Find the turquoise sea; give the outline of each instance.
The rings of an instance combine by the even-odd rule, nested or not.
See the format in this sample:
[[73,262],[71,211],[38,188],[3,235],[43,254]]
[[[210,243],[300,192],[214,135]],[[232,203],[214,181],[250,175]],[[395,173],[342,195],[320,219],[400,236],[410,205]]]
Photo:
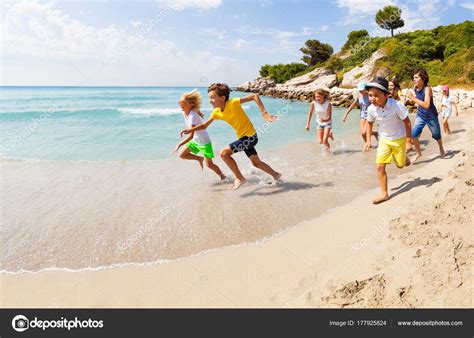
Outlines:
[[[185,127],[181,111],[177,103],[181,94],[195,88],[177,87],[0,87],[0,154],[3,158],[31,160],[74,161],[108,161],[165,159],[170,157],[170,152],[179,140],[179,131]],[[309,107],[309,103],[262,97],[268,112],[282,116],[278,122],[270,126],[265,124],[255,103],[245,104],[244,108],[259,131],[259,149],[275,148],[314,138],[315,128],[308,134],[304,129]],[[216,150],[235,140],[235,134],[226,123],[215,123],[208,128]],[[358,129],[358,118],[352,116],[343,129],[340,120],[344,110],[336,108],[334,112],[334,134],[351,133]],[[211,107],[208,101],[206,88],[198,88],[203,97],[202,112],[208,117],[211,111]],[[241,97],[248,93],[232,92],[232,97]],[[359,111],[354,111],[351,115],[357,115]]]

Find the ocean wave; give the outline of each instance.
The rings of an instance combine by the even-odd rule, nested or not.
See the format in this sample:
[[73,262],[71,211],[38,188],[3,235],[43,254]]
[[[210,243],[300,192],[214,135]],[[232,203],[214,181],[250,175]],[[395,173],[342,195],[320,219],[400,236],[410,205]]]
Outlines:
[[[180,109],[181,108],[152,108],[128,107],[126,108],[118,108],[118,111],[124,114],[129,115],[135,115],[156,116],[162,116],[181,115],[182,113]],[[211,109],[209,108],[205,108],[201,109],[202,112],[211,111]]]
[[122,113],[128,115],[136,115],[157,116],[166,116],[177,115],[181,114],[181,112],[179,108],[140,108],[136,107],[138,108],[118,108],[117,110]]

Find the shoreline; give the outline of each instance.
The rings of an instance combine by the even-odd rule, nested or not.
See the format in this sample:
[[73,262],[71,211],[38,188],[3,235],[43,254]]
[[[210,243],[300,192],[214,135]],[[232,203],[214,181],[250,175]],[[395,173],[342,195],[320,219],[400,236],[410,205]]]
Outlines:
[[[357,87],[347,87],[343,86],[339,87],[337,82],[335,82],[335,75],[326,75],[330,73],[320,74],[320,68],[303,75],[289,80],[282,84],[278,84],[271,78],[258,78],[253,81],[248,81],[234,88],[236,91],[256,93],[263,96],[275,98],[279,98],[302,102],[309,102],[313,99],[314,91],[319,88],[324,88],[330,92],[331,103],[334,107],[345,108],[349,107],[358,94]],[[462,110],[474,108],[474,90],[467,88],[451,88],[450,92],[450,96],[454,97],[458,105],[458,110]],[[442,94],[441,85],[433,86],[433,98],[436,106],[440,104]],[[414,102],[408,101],[405,104],[411,113],[416,113],[416,107]],[[403,88],[401,91],[403,96],[406,97],[410,88]],[[325,78],[330,77],[329,81]]]
[[[461,129],[465,131],[449,144],[453,154],[442,160],[435,155],[425,155],[421,159],[422,166],[415,165],[414,170],[401,172],[395,179],[393,169],[389,174],[389,184],[393,197],[381,205],[373,206],[369,201],[379,188],[366,191],[347,203],[336,207],[318,217],[301,223],[266,241],[225,247],[210,252],[155,266],[133,266],[93,271],[48,271],[31,274],[0,274],[1,302],[2,307],[200,307],[445,307],[472,307],[472,253],[473,243],[472,232],[463,228],[469,226],[462,214],[456,211],[459,193],[469,202],[469,194],[472,188],[472,129],[473,111],[463,111]],[[448,228],[439,225],[430,213],[431,207],[437,207],[452,225]],[[363,248],[351,251],[352,245],[364,239],[370,238]],[[448,255],[449,265],[444,249],[454,250],[454,254]],[[436,233],[432,226],[438,227],[442,236],[434,237]],[[450,207],[456,212],[458,219],[449,215]],[[360,214],[371,215],[370,219],[362,220]],[[455,275],[447,272],[454,263]],[[419,239],[429,241],[422,244]]]

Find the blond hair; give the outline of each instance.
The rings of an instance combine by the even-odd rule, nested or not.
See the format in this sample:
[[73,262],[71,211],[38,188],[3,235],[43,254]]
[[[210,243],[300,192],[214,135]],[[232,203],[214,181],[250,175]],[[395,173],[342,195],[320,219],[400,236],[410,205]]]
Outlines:
[[194,110],[200,110],[202,102],[202,98],[200,94],[197,90],[198,89],[195,89],[190,92],[189,92],[182,94],[181,99],[182,100],[184,100],[191,104]]
[[329,100],[330,95],[329,91],[325,90],[320,88],[321,89],[317,89],[314,94],[314,98],[315,97],[317,93],[318,94],[324,97],[326,99],[324,100]]

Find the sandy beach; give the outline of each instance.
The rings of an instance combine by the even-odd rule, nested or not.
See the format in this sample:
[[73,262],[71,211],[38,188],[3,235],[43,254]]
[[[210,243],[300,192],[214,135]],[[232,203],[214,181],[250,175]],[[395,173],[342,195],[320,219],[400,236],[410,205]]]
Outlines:
[[[325,201],[320,208],[316,207],[316,198],[321,196],[322,190],[305,188],[302,184],[319,184],[307,175],[280,194],[274,194],[274,187],[256,184],[248,198],[251,212],[246,212],[257,220],[253,229],[226,227],[233,234],[243,233],[242,238],[220,241],[216,249],[197,254],[204,245],[198,238],[193,246],[175,246],[169,262],[119,266],[88,271],[49,271],[0,274],[0,307],[131,307],[214,308],[279,307],[472,307],[474,242],[472,227],[473,183],[472,158],[473,140],[472,131],[473,111],[461,111],[460,118],[451,119],[453,135],[445,139],[448,154],[443,160],[437,157],[432,139],[419,163],[399,172],[394,168],[389,168],[389,186],[393,198],[379,206],[371,205],[370,200],[377,192],[373,161],[374,152],[365,157],[359,152],[337,156],[337,165],[342,166],[348,161],[360,169],[357,174],[368,175],[368,183],[356,184],[351,194],[341,190],[324,195]],[[133,187],[134,180],[126,181],[122,187],[108,188],[98,180],[96,189],[103,189],[103,203],[114,196],[120,208],[105,210],[104,214],[129,221],[146,213],[143,205],[152,199],[156,178],[150,178],[150,186]],[[3,163],[2,168],[3,177],[20,177],[32,171],[49,172],[46,164],[34,164],[28,169],[16,163]],[[69,180],[62,186],[56,181],[58,192],[75,191],[75,181],[87,186],[87,166],[80,169],[67,168]],[[107,247],[107,241],[104,250],[90,255],[88,263],[94,262],[94,254],[99,267],[110,263],[102,257],[113,257],[116,244]],[[44,253],[25,250],[22,259],[28,260],[28,254],[38,267],[48,258]],[[62,252],[72,257],[68,262],[74,262],[74,256],[82,257],[83,252],[75,251],[74,241],[65,241]],[[10,219],[21,219],[32,215],[3,207],[3,213]],[[286,217],[265,212],[264,205],[278,202]],[[141,178],[143,167],[137,172],[132,166],[118,167],[113,174],[123,171]],[[104,218],[101,223],[104,238],[119,230],[119,224],[108,228]],[[142,197],[132,201],[116,195],[120,188]],[[299,207],[298,199],[307,199],[315,205],[315,211]],[[88,195],[79,191],[77,195],[70,194],[70,199],[82,204]],[[256,231],[264,218],[276,226],[271,229]],[[140,249],[137,255],[147,261],[151,244]],[[3,186],[8,203],[15,203],[11,193],[13,186]],[[19,194],[29,184],[38,182],[26,175],[24,184],[18,186]],[[290,175],[293,183],[303,165],[310,163],[302,161]],[[201,219],[205,231],[216,231],[219,222],[210,225]],[[49,216],[58,211],[56,202],[50,202]],[[97,165],[92,165],[98,178],[106,176]],[[125,239],[134,233],[132,228],[122,233]],[[237,202],[248,190],[230,198]],[[47,240],[47,234],[38,230],[40,240]],[[35,239],[25,238],[25,244],[34,245]],[[79,222],[82,216],[73,214],[70,218]],[[90,217],[100,221],[101,215],[91,213]],[[98,210],[85,203],[86,210]],[[156,201],[152,209],[164,204]],[[32,210],[40,206],[32,201]],[[360,142],[359,135],[354,135],[355,142]],[[4,257],[4,265],[12,263]],[[340,182],[351,182],[350,177]],[[258,198],[266,203],[258,204]],[[226,201],[216,201],[220,205]],[[46,230],[54,232],[54,227]]]

